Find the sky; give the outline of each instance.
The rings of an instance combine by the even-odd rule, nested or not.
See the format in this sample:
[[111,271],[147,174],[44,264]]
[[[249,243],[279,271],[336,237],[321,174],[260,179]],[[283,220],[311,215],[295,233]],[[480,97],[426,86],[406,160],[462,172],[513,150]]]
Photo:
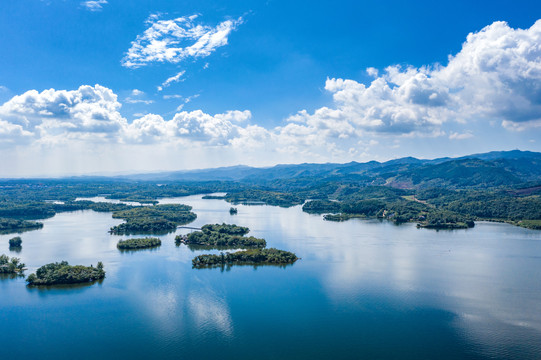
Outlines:
[[541,150],[541,2],[537,1],[382,1],[260,1],[70,0],[7,0],[0,7],[0,177],[24,177],[153,172],[239,165],[270,166],[280,163],[382,161],[408,156],[427,158],[464,155],[497,150]]

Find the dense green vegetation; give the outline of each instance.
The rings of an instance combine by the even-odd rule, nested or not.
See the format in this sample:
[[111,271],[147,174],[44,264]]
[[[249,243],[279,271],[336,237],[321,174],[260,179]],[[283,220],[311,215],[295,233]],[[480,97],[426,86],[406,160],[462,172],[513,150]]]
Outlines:
[[186,205],[178,204],[166,204],[162,205],[134,207],[127,210],[117,211],[113,212],[113,218],[120,218],[125,220],[126,222],[111,228],[110,232],[114,234],[135,234],[139,233],[148,234],[159,234],[171,232],[176,230],[177,226],[189,223],[196,219],[196,214],[190,211],[191,207]]
[[229,211],[230,214],[233,215],[238,213],[238,209],[233,207],[231,207]]
[[262,248],[266,246],[266,240],[257,238],[251,236],[247,237],[243,236],[249,232],[248,228],[235,225],[221,224],[210,224],[203,226],[201,231],[196,231],[191,233],[186,236],[177,236],[175,241],[185,243],[188,245],[205,246],[211,248]]
[[231,235],[236,235],[241,236],[246,235],[250,231],[248,227],[243,227],[232,224],[228,224],[222,223],[224,224],[209,224],[205,225],[201,228],[202,232],[206,234],[217,233]]
[[18,236],[10,239],[9,240],[9,246],[12,247],[21,247],[22,243],[22,241],[21,237]]
[[149,248],[156,247],[161,245],[161,240],[157,238],[146,237],[144,238],[136,238],[132,239],[120,240],[117,244],[117,248],[123,250],[129,250]]
[[103,264],[99,261],[96,267],[92,266],[88,267],[80,265],[71,266],[65,261],[52,263],[43,266],[38,269],[35,274],[30,274],[27,279],[28,285],[45,285],[68,284],[87,283],[102,279],[105,277],[105,272],[103,268]]
[[18,274],[22,273],[25,269],[25,264],[20,262],[20,259],[16,258],[15,257],[11,258],[6,255],[2,254],[1,256],[0,254],[0,274]]
[[229,193],[225,196],[225,200],[234,204],[246,204],[263,203],[265,204],[283,207],[288,207],[301,204],[304,202],[304,198],[294,193],[287,193],[271,191],[267,191],[254,189],[249,189],[242,191],[233,193]]
[[526,228],[534,230],[541,230],[541,220],[521,220],[516,223],[516,225]]
[[221,200],[225,199],[225,196],[209,195],[205,195],[201,198],[207,200]]
[[340,213],[338,214],[326,214],[323,216],[324,220],[331,221],[339,222],[346,221],[353,218],[366,218],[366,216]]
[[339,202],[327,200],[312,200],[314,201],[309,201],[304,204],[302,208],[304,212],[317,214],[328,213],[335,213],[341,211],[341,205]]
[[191,261],[194,268],[214,267],[228,265],[237,264],[254,265],[269,264],[280,265],[291,264],[298,260],[297,256],[291,252],[271,248],[269,249],[252,249],[244,251],[239,251],[232,253],[222,253],[218,255],[201,255],[196,257]]
[[39,222],[24,220],[4,218],[0,218],[0,233],[3,234],[15,233],[20,232],[33,230],[42,228],[43,224]]
[[307,212],[323,213],[325,209],[329,209],[332,214],[324,214],[324,219],[330,221],[343,221],[353,218],[379,218],[388,220],[398,224],[406,222],[418,222],[420,227],[439,229],[448,229],[467,228],[473,226],[473,218],[469,216],[444,209],[438,209],[434,206],[418,199],[408,191],[377,186],[370,186],[352,191],[352,186],[346,191],[342,191],[336,196],[343,201],[325,201],[317,200],[307,202],[302,209]]
[[461,215],[444,210],[434,210],[436,211],[431,211],[426,214],[425,219],[419,222],[418,227],[421,227],[435,229],[464,229],[474,227],[474,221]]

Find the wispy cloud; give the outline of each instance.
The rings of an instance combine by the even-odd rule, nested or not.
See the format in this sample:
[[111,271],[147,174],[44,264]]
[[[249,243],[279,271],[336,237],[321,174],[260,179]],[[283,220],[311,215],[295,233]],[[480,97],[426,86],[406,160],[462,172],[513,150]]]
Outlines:
[[474,137],[474,136],[470,131],[469,133],[468,131],[463,133],[453,132],[449,135],[449,139],[454,140],[461,140],[468,139]]
[[224,21],[216,26],[210,26],[195,22],[199,15],[195,15],[166,20],[160,20],[160,15],[156,14],[150,16],[146,23],[150,26],[132,42],[130,48],[121,62],[123,66],[130,68],[136,68],[156,62],[178,63],[188,58],[203,58],[208,56],[218,48],[227,44],[230,33],[242,23],[242,18]]
[[103,5],[105,5],[109,2],[106,0],[87,0],[89,1],[85,1],[81,2],[81,5],[88,10],[93,12],[97,11],[101,11],[103,9]]
[[154,103],[154,101],[152,100],[142,99],[141,97],[145,95],[146,94],[142,91],[137,89],[133,89],[130,97],[125,98],[124,102],[134,104],[138,103],[149,104]]
[[135,99],[129,97],[125,99],[125,102],[128,103],[135,104],[137,103],[150,104],[155,102],[153,100]]
[[162,91],[165,88],[169,86],[173,83],[183,81],[185,80],[180,78],[185,74],[185,70],[181,71],[180,72],[164,81],[161,85],[157,87],[158,91]]

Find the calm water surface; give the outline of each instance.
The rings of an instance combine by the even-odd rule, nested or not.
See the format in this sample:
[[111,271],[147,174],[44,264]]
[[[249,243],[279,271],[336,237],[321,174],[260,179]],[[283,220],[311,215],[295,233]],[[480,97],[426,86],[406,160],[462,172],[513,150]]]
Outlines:
[[414,224],[396,226],[387,222],[354,220],[342,223],[324,222],[320,216],[303,213],[299,206],[287,209],[268,206],[238,206],[238,215],[229,215],[230,204],[220,200],[201,200],[201,195],[174,199],[162,199],[161,203],[185,203],[193,206],[199,218],[189,226],[226,222],[250,227],[252,235],[265,238],[269,246],[294,252],[303,259],[286,268],[269,266],[195,270],[191,268],[191,258],[203,252],[175,246],[174,236],[190,230],[179,229],[177,233],[160,236],[163,245],[156,249],[122,253],[116,249],[117,240],[128,237],[110,235],[106,230],[122,221],[112,218],[110,213],[83,211],[59,214],[44,221],[44,229],[23,233],[23,249],[18,253],[8,251],[8,235],[0,235],[0,252],[19,257],[28,266],[27,275],[48,262],[66,260],[73,264],[90,265],[102,260],[108,275],[103,282],[91,286],[44,288],[27,288],[23,279],[0,278],[0,359],[116,359],[121,358],[218,359],[541,359],[541,233],[504,224],[480,223],[473,229],[456,231],[437,231],[416,228]]

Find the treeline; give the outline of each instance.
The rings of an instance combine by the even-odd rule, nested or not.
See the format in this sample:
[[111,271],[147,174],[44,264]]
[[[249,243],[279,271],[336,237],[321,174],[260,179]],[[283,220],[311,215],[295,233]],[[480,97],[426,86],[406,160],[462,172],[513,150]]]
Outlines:
[[8,202],[4,201],[0,203],[0,217],[12,218],[35,219],[43,219],[53,217],[56,213],[83,210],[93,210],[99,212],[108,212],[124,210],[132,208],[132,206],[121,203],[114,204],[114,203],[83,201],[72,201],[63,203],[41,202]]
[[90,266],[88,267],[80,265],[71,266],[68,262],[64,261],[60,262],[52,263],[39,267],[35,274],[30,274],[26,280],[29,285],[48,285],[67,284],[88,283],[105,278],[105,273],[102,262],[98,262],[96,267]]
[[229,193],[223,198],[227,201],[234,204],[242,204],[263,203],[269,205],[284,207],[288,207],[302,204],[305,200],[303,196],[293,193],[288,193],[255,189],[250,189],[237,192]]
[[304,212],[316,214],[331,213],[337,213],[341,211],[342,207],[340,203],[336,201],[324,200],[313,200],[305,203],[302,208]]
[[191,212],[191,207],[187,205],[177,204],[164,204],[162,205],[134,207],[127,210],[117,211],[113,212],[113,218],[118,218],[123,219],[127,222],[118,225],[111,228],[110,232],[114,234],[136,234],[138,233],[159,234],[171,232],[176,230],[177,226],[186,224],[194,221],[197,217],[195,213]]
[[213,267],[236,264],[253,265],[269,264],[278,265],[293,264],[298,258],[294,253],[273,248],[268,249],[254,249],[242,251],[238,251],[233,253],[222,253],[218,255],[199,255],[192,260],[192,264],[194,268],[198,268]]
[[50,200],[57,200],[67,202],[71,202],[80,197],[87,197],[104,196],[109,199],[147,203],[155,202],[158,198],[187,196],[189,195],[228,191],[235,191],[246,186],[234,182],[208,181],[197,182],[193,181],[162,181],[158,182],[150,181],[132,181],[117,179],[100,180],[62,179],[37,179],[35,180],[8,180],[0,181],[0,201],[17,202],[42,202]]

